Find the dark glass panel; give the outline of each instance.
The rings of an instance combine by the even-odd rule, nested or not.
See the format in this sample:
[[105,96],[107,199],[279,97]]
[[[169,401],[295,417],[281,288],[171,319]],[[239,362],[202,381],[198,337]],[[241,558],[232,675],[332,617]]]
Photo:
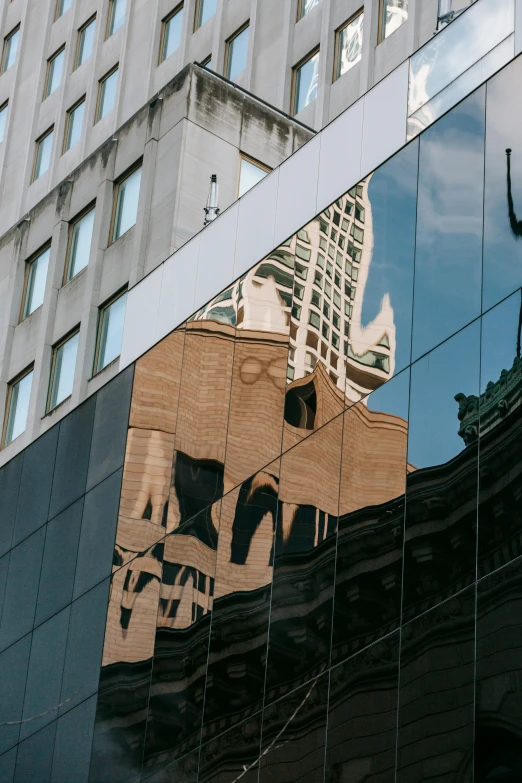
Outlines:
[[49,512],[50,519],[80,497],[85,491],[91,443],[91,438],[96,400],[95,394],[84,403],[74,410],[60,422],[60,426],[53,483]]
[[92,587],[110,575],[113,556],[115,536],[118,518],[118,512],[122,475],[121,468],[106,479],[85,495],[74,587],[74,598],[84,593]]
[[353,656],[331,670],[325,783],[356,779],[373,783],[391,783],[394,779],[396,748],[399,636],[396,632]]
[[492,306],[522,284],[522,146],[519,132],[522,122],[522,105],[516,98],[522,78],[522,58],[518,57],[488,82],[487,89],[484,237],[484,265],[483,310]]
[[219,516],[219,503],[183,523],[166,537],[158,609],[149,705],[147,719],[144,761],[144,773],[151,774],[194,749],[200,741],[210,627],[210,612],[213,598]]
[[324,769],[329,677],[328,672],[302,687],[295,690],[288,696],[267,706],[263,713],[262,740],[262,754],[259,779],[260,783],[323,783]]
[[19,745],[18,750],[14,783],[50,783],[54,750],[55,738],[57,724],[56,719],[54,722],[42,729]]
[[334,612],[332,663],[338,662],[397,627],[400,621],[403,535],[408,433],[408,411],[410,372],[406,369],[344,414],[343,457],[341,471],[339,525]]
[[522,627],[520,620],[522,609],[522,564],[520,559],[479,582],[477,600],[477,634],[476,687],[475,782],[482,783],[497,780],[501,783],[514,783],[522,778],[522,745],[520,735],[522,723],[522,703],[520,697],[520,673],[522,669]]
[[96,395],[96,405],[92,433],[92,438],[86,488],[87,492],[123,465],[124,460],[133,377],[133,364],[98,391]]
[[418,208],[415,272],[412,359],[419,357],[468,323],[480,313],[481,291],[484,171],[484,134],[485,88],[481,88],[461,103],[421,135],[420,142]]
[[0,779],[5,783],[13,783],[14,779],[14,774],[18,747],[15,747],[0,756]]
[[473,742],[475,590],[474,586],[403,626],[401,648],[397,783],[416,783],[427,780],[472,782],[473,778],[472,765]]
[[9,567],[10,553],[9,553],[0,558],[0,619],[2,615],[5,592],[7,581]]
[[261,716],[259,713],[201,745],[198,779],[199,783],[232,783],[239,775],[244,783],[257,783],[259,771],[258,762],[260,750]]
[[91,749],[96,702],[96,697],[94,696],[82,703],[65,715],[59,718],[57,725],[52,772],[51,783],[61,783],[65,781],[72,783],[87,783],[89,778],[89,761]]
[[109,583],[108,579],[79,598],[71,606],[71,611],[60,701],[63,705],[60,710],[60,715],[71,709],[97,691],[100,673],[100,668],[103,645]]
[[[23,721],[28,721],[21,725],[20,736],[20,741],[42,728],[57,718],[58,714],[56,708],[60,701],[60,694],[69,622],[70,608],[68,607],[34,630],[33,634],[22,717]],[[34,717],[46,713],[41,717]]]
[[199,754],[199,748],[195,752],[187,755],[174,762],[156,774],[151,776],[143,776],[141,781],[147,781],[147,783],[196,783],[198,774]]
[[4,604],[0,628],[0,649],[3,649],[32,630],[33,626],[40,574],[45,533],[45,528],[43,527],[12,550],[10,554],[9,567],[4,599]]
[[408,445],[408,467],[406,508],[403,617],[408,619],[426,610],[472,582],[476,571],[476,546],[478,454],[478,426],[476,414],[478,406],[480,347],[480,323],[478,320],[412,366]]
[[329,664],[330,652],[340,472],[343,432],[343,417],[339,416],[282,456],[271,609],[265,702],[272,701],[323,671]]
[[0,556],[7,552],[11,548],[14,525],[15,521],[21,475],[23,460],[23,451],[0,469],[0,496],[2,499],[0,515]]
[[[0,654],[0,724],[21,720],[27,671],[31,644],[31,637],[28,635]],[[0,752],[2,752],[15,745],[18,741],[20,729],[20,724],[16,723],[12,725],[0,725]]]
[[53,478],[59,428],[55,426],[23,451],[24,456],[13,541],[13,546],[28,536],[45,523],[48,517],[49,503]]
[[204,725],[221,720],[227,725],[240,720],[262,707],[269,619],[274,531],[276,522],[279,479],[279,461],[276,461],[224,497],[221,506],[220,531],[206,690]]
[[38,600],[36,609],[35,626],[39,624],[66,606],[71,602],[74,582],[84,500],[81,498],[48,523],[46,529],[44,552],[38,592]]
[[[519,345],[522,313],[521,292],[517,292],[485,315],[482,320],[481,387],[480,408],[480,455],[478,548],[479,552],[479,576],[489,573],[522,553],[520,534],[522,523],[522,454],[520,446],[522,435],[522,362]],[[473,411],[473,420],[477,420],[479,412]]]

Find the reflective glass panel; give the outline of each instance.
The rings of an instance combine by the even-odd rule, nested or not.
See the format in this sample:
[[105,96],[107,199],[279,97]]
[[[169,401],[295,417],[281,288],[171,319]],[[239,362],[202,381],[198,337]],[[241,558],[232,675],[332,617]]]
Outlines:
[[67,276],[68,281],[88,265],[90,252],[95,210],[93,208],[73,224],[71,232]]
[[96,367],[97,373],[120,355],[124,324],[127,294],[125,293],[103,309],[99,327],[100,331],[99,340],[98,355]]
[[37,142],[36,156],[34,174],[33,180],[36,180],[48,170],[50,163],[54,132],[52,131],[43,138]]
[[251,161],[241,157],[238,197],[243,195],[266,176],[268,172],[265,168],[257,165]]
[[136,169],[118,185],[114,222],[113,234],[112,241],[116,240],[136,223],[141,179],[141,166]]
[[79,67],[81,65],[92,55],[96,22],[95,18],[82,28],[79,33],[77,56],[75,67]]
[[12,386],[9,401],[9,407],[5,439],[5,445],[7,445],[25,431],[32,383],[33,371],[31,371]]
[[216,6],[217,0],[199,0],[197,8],[196,29],[202,25],[215,14],[216,10]]
[[85,100],[81,100],[83,101],[70,111],[68,112],[67,123],[67,128],[64,151],[68,151],[72,147],[80,141],[82,131],[83,119],[85,104]]
[[73,386],[79,336],[78,332],[57,348],[55,350],[53,359],[54,363],[52,381],[49,402],[49,410],[51,410],[64,400],[71,395]]
[[302,18],[310,11],[320,3],[320,0],[299,0],[298,16],[298,20]]
[[295,81],[294,90],[294,100],[293,113],[297,114],[316,98],[317,93],[320,52],[317,52],[294,71],[294,77]]
[[408,0],[382,0],[381,37],[382,41],[394,32],[408,20]]
[[181,38],[181,32],[183,17],[183,7],[182,7],[164,22],[161,58],[162,61],[171,55],[179,46]]
[[249,34],[249,25],[228,42],[227,53],[227,60],[226,77],[233,81],[245,70],[247,61]]
[[0,144],[4,140],[5,130],[6,125],[7,121],[8,109],[8,105],[6,102],[0,109]]
[[27,276],[24,306],[22,316],[23,320],[43,304],[47,273],[50,254],[50,248],[46,248],[37,258],[30,262],[29,267],[26,271]]
[[3,73],[9,69],[14,63],[16,59],[20,30],[18,27],[17,29],[4,39],[4,43],[2,63],[2,67],[1,72]]
[[108,37],[112,35],[117,30],[122,26],[125,20],[126,6],[126,0],[111,0],[109,15],[108,32]]
[[[219,731],[219,724],[213,726],[211,732],[206,734],[212,738],[201,747],[198,779],[200,783],[229,783],[239,776],[243,783],[258,783],[261,728],[261,714],[258,713],[227,731]],[[211,737],[216,734],[220,736]],[[175,780],[180,779],[176,776]]]
[[362,12],[356,17],[338,33],[336,75],[337,79],[352,68],[356,63],[360,61],[362,54],[363,32],[364,13]]
[[64,14],[71,7],[72,1],[73,0],[58,0],[57,7],[57,12],[56,14],[57,18]]
[[118,68],[101,81],[99,85],[99,94],[97,114],[97,122],[109,113],[114,108],[118,78]]
[[48,65],[48,69],[44,97],[46,98],[58,88],[61,82],[61,81],[65,50],[63,49],[50,59]]

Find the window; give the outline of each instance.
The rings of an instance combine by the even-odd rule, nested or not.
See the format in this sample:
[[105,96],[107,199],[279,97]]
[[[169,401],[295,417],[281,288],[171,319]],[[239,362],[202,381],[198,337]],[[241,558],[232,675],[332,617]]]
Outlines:
[[212,64],[212,56],[210,53],[200,64],[201,66],[209,70],[212,70],[211,66]]
[[3,441],[3,446],[5,447],[25,431],[26,426],[33,375],[33,369],[32,367],[21,376],[10,383],[8,389]]
[[79,337],[79,330],[63,340],[53,348],[49,394],[47,408],[47,412],[52,410],[71,395],[73,386]]
[[309,11],[319,4],[320,0],[298,0],[298,6],[297,21],[304,17]]
[[47,171],[49,167],[53,141],[54,128],[50,128],[47,132],[36,141],[36,146],[34,167],[32,181],[36,180]]
[[0,71],[2,73],[6,72],[14,63],[16,59],[19,40],[20,26],[18,25],[4,40],[1,68]]
[[61,82],[65,47],[63,47],[48,60],[44,92],[44,99],[46,98],[58,88]]
[[57,0],[56,13],[56,18],[58,18],[64,14],[71,6],[72,0]]
[[114,108],[117,84],[118,72],[118,66],[117,66],[99,81],[98,97],[98,101],[96,113],[96,123],[108,114]]
[[310,311],[309,316],[309,324],[319,329],[320,323],[320,318],[318,314],[313,311]]
[[181,5],[166,17],[162,23],[162,29],[160,49],[160,54],[159,63],[163,62],[166,59],[179,47],[181,39],[181,31],[183,16],[183,6]]
[[301,316],[302,309],[303,308],[295,303],[292,306],[292,317],[297,320],[299,320]]
[[126,0],[110,0],[107,30],[107,38],[111,36],[115,32],[124,24],[126,9]]
[[75,60],[75,69],[82,65],[85,61],[91,57],[93,49],[96,22],[96,18],[94,16],[79,29],[76,55]]
[[4,140],[6,124],[7,123],[8,107],[8,103],[7,101],[2,105],[0,107],[0,144]]
[[270,169],[262,164],[254,160],[241,155],[240,170],[238,193],[238,198],[243,195],[266,176]]
[[123,332],[127,292],[125,291],[100,308],[100,313],[98,329],[97,346],[95,360],[95,373],[100,371],[120,355]]
[[247,23],[244,27],[237,32],[232,38],[228,40],[226,44],[225,61],[225,75],[229,80],[233,81],[245,70],[247,62],[248,43],[249,33],[249,24]]
[[64,283],[70,280],[88,265],[90,253],[95,210],[93,206],[69,225],[69,239],[67,253],[65,277]]
[[381,0],[381,10],[379,22],[379,41],[381,42],[401,26],[408,19],[408,0]]
[[85,96],[67,111],[63,151],[66,152],[80,141],[82,131],[83,119],[85,104]]
[[136,223],[141,177],[141,164],[125,177],[120,182],[116,184],[113,221],[112,242],[115,241],[127,231]]
[[311,303],[319,308],[321,307],[321,296],[316,290],[312,290]]
[[361,11],[336,33],[336,45],[335,62],[334,81],[352,68],[355,64],[361,60],[363,37],[363,29],[364,13]]
[[318,49],[317,51],[308,56],[306,60],[294,68],[293,75],[293,88],[292,111],[294,115],[300,112],[316,98],[318,81],[318,73],[320,53]]
[[196,30],[215,14],[216,10],[216,0],[196,0],[195,22],[194,29]]
[[50,247],[48,247],[31,260],[26,263],[23,300],[21,318],[22,321],[43,304],[50,251]]

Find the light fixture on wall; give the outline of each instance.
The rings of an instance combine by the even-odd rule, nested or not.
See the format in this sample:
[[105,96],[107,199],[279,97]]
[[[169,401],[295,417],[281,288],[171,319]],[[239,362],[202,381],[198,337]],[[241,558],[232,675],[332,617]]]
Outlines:
[[204,210],[205,213],[204,226],[208,225],[211,222],[219,215],[220,211],[218,206],[219,194],[219,187],[217,181],[217,175],[212,174],[210,180],[209,194],[208,195],[207,204]]

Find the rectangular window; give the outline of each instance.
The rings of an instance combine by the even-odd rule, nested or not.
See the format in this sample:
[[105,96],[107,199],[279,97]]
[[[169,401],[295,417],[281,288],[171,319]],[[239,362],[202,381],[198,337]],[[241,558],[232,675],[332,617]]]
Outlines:
[[161,63],[171,55],[179,47],[181,39],[181,34],[183,15],[183,5],[179,6],[164,19],[162,23],[162,27],[159,62]]
[[319,308],[321,307],[321,296],[316,290],[312,290],[311,301],[311,303]]
[[310,11],[319,4],[320,0],[298,0],[298,6],[297,21],[304,17]]
[[241,154],[240,163],[240,172],[238,192],[238,198],[245,194],[249,190],[266,176],[270,169],[262,164]]
[[83,25],[78,31],[78,35],[77,48],[74,67],[77,68],[82,65],[85,61],[91,57],[93,50],[95,29],[96,25],[96,17],[93,17]]
[[7,101],[2,105],[0,107],[0,144],[4,140],[6,124],[7,123],[8,107],[8,103]]
[[60,17],[67,11],[68,11],[72,4],[72,0],[57,0],[56,11],[56,19]]
[[205,59],[201,61],[200,65],[204,68],[209,69],[207,70],[212,70],[212,55],[208,55]]
[[42,136],[36,141],[36,145],[34,167],[32,181],[36,180],[48,170],[50,163],[53,142],[54,128],[52,127]]
[[317,50],[308,56],[302,63],[297,65],[293,70],[293,85],[292,112],[295,116],[315,99],[317,94],[318,78],[318,73],[320,57],[320,52]]
[[113,219],[112,242],[115,241],[127,231],[136,224],[141,177],[141,164],[116,184],[114,198],[114,214]]
[[108,114],[114,108],[115,102],[118,74],[118,65],[99,81],[98,100],[96,114],[96,123]]
[[89,261],[93,228],[95,211],[94,206],[70,224],[69,229],[69,237],[66,262],[65,282],[70,280],[88,265]]
[[407,21],[408,15],[408,0],[380,0],[381,4],[379,24],[379,42],[381,42],[399,28],[403,23]]
[[328,339],[329,335],[329,326],[328,324],[323,322],[322,327],[322,334],[325,339]]
[[75,104],[72,108],[67,111],[63,151],[66,152],[80,141],[82,131],[85,102],[85,95],[80,101]]
[[229,80],[233,81],[245,70],[247,63],[247,59],[249,35],[249,22],[231,38],[226,42],[225,63],[225,75]]
[[22,321],[43,304],[50,251],[49,246],[35,257],[26,263],[23,300],[21,316]]
[[196,0],[195,22],[194,29],[196,30],[212,17],[215,15],[216,9],[216,4],[217,0]]
[[334,73],[334,80],[339,78],[361,60],[362,52],[364,12],[361,11],[340,29],[336,34],[335,68]]
[[3,47],[2,60],[0,72],[4,73],[15,63],[16,59],[19,40],[20,27],[19,25],[5,37]]
[[11,382],[8,389],[3,441],[2,445],[5,447],[25,431],[26,427],[33,374],[33,369],[32,367],[21,376]]
[[127,292],[125,291],[100,308],[96,354],[95,359],[95,373],[100,371],[120,355],[125,314]]
[[319,328],[320,324],[320,318],[318,314],[313,311],[310,311],[309,316],[309,324],[317,328]]
[[44,99],[54,92],[59,86],[61,82],[64,58],[64,52],[65,48],[64,46],[50,58],[47,63],[47,71],[44,92]]
[[47,412],[52,410],[71,395],[73,387],[79,336],[79,329],[75,333],[63,340],[53,348],[49,394],[47,408]]
[[109,37],[115,32],[124,24],[126,9],[126,0],[110,0],[109,9],[107,31],[106,39]]

